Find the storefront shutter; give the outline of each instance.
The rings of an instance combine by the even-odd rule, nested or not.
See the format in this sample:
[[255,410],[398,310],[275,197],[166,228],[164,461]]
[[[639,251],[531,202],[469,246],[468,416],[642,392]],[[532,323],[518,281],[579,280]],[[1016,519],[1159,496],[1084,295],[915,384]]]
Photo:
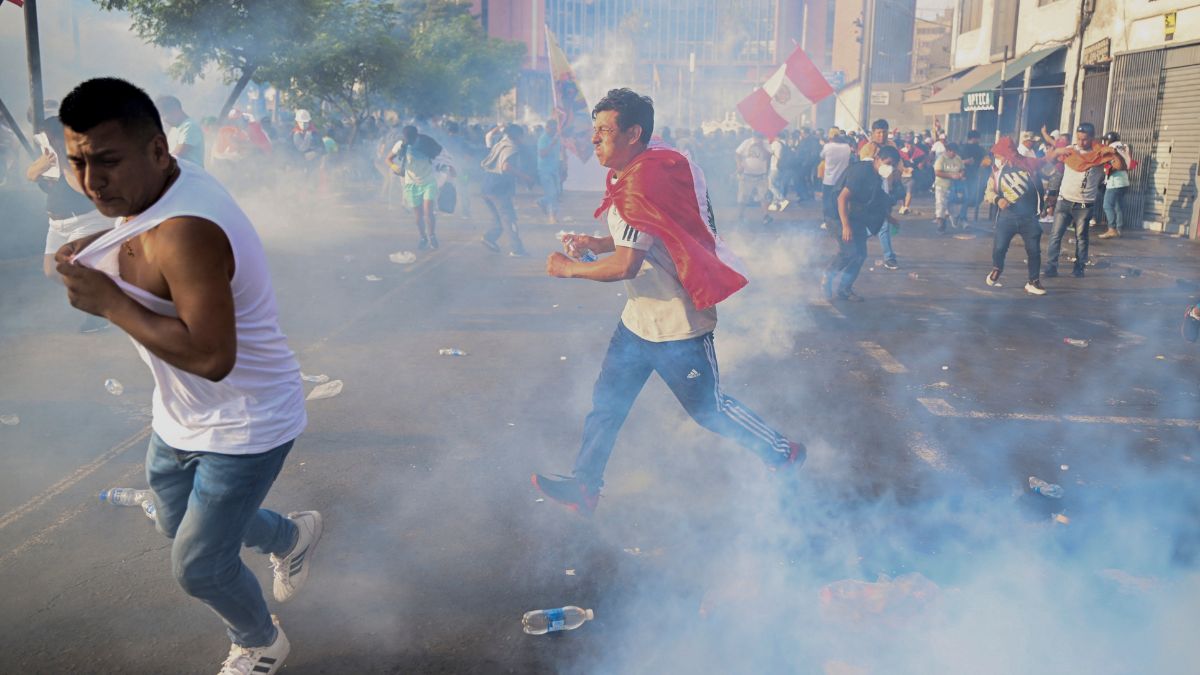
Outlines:
[[1166,154],[1157,156],[1155,186],[1162,190],[1162,199],[1156,202],[1160,207],[1164,231],[1196,237],[1197,170],[1200,165],[1200,91],[1200,67],[1194,47],[1168,51],[1160,104],[1159,147],[1166,149]]
[[1163,49],[1115,56],[1111,75],[1113,79],[1110,101],[1109,122],[1104,128],[1118,131],[1124,141],[1131,145],[1135,156],[1142,165],[1131,176],[1131,189],[1125,200],[1125,222],[1138,226],[1144,221],[1162,221],[1152,216],[1157,212],[1154,184],[1154,163],[1151,158],[1157,140],[1156,129],[1164,53]]

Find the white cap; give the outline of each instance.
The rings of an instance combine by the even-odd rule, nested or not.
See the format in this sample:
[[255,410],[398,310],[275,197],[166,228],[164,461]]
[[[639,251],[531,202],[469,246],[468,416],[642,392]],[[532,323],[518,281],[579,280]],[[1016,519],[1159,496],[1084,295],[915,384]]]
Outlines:
[[297,123],[304,124],[311,122],[311,114],[305,109],[298,109],[295,113],[295,120]]
[[1051,137],[1056,139],[1062,135],[1062,134],[1061,130],[1056,129],[1050,133]]

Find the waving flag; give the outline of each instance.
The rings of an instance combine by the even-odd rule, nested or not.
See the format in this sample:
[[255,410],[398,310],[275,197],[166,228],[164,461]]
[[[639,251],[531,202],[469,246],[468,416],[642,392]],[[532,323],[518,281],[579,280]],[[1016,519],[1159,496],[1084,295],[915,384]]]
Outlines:
[[555,115],[559,123],[560,136],[565,147],[585,163],[592,157],[593,151],[591,143],[592,127],[589,108],[566,57],[550,29],[547,25],[545,30],[552,81]]
[[[25,0],[7,0],[10,2],[15,5],[19,7],[23,7],[24,1]],[[4,0],[0,0],[0,4],[4,4],[3,3]]]
[[774,137],[789,124],[789,120],[796,119],[809,102],[816,103],[833,94],[833,89],[804,51],[797,47],[786,60],[763,85],[739,103],[737,107],[742,116],[751,127],[769,137]]

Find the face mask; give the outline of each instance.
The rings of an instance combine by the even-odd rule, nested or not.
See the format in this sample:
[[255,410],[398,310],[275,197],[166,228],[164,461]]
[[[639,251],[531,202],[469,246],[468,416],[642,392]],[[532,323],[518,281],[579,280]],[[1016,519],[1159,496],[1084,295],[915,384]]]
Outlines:
[[881,164],[877,170],[880,177],[886,180],[892,175],[894,169],[891,165],[885,164]]

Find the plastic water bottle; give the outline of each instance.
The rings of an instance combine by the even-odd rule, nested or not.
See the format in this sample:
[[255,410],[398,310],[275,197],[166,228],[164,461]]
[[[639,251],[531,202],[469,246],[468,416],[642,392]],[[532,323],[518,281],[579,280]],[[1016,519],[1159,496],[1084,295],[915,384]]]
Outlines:
[[533,635],[541,635],[550,632],[573,630],[579,627],[586,621],[594,619],[593,610],[580,608],[575,606],[568,606],[563,608],[531,611],[524,614],[522,621],[524,632]]
[[444,356],[466,356],[468,353],[460,349],[454,348],[442,348],[438,350],[438,354]]
[[1028,479],[1030,490],[1045,497],[1056,499],[1061,499],[1063,495],[1063,489],[1060,485],[1049,483],[1037,477],[1031,476]]
[[1089,346],[1089,340],[1072,338],[1068,337],[1063,339],[1064,344],[1072,346],[1081,348],[1085,348]]
[[147,499],[141,503],[141,507],[148,518],[153,521],[156,521],[156,508],[152,499]]
[[119,396],[123,393],[124,389],[122,384],[117,380],[113,378],[108,378],[104,384],[105,388],[110,394]]
[[111,488],[111,489],[100,491],[99,496],[100,501],[109,503],[118,506],[137,506],[151,499],[151,490],[141,490],[130,488]]

